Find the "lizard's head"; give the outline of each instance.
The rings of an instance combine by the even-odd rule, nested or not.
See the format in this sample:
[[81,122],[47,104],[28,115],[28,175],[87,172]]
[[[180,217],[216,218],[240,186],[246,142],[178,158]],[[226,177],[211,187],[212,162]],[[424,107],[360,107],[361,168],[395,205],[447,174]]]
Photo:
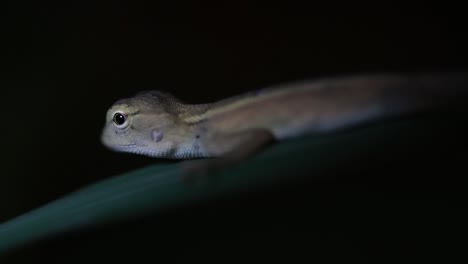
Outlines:
[[176,124],[176,118],[175,114],[171,112],[172,105],[177,103],[178,100],[167,94],[162,93],[158,91],[150,91],[141,93],[133,97],[119,100],[112,105],[107,112],[105,124],[101,136],[101,141],[106,147],[115,151],[132,153],[150,156],[159,157],[167,156],[167,152],[172,151],[171,141],[166,139],[169,133],[167,132]]

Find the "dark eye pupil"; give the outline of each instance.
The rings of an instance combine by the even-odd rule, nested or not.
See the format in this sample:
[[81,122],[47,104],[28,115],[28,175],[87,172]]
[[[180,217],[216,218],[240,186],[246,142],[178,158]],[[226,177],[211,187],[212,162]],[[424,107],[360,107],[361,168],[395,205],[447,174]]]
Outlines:
[[121,125],[125,123],[125,117],[124,115],[120,113],[116,113],[114,116],[114,121],[117,125]]

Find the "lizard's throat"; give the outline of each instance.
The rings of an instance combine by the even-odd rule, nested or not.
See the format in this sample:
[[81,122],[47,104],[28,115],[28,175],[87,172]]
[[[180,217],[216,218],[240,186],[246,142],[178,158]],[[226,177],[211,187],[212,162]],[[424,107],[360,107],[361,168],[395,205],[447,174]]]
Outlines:
[[169,142],[158,142],[157,147],[141,144],[130,144],[116,145],[109,147],[115,151],[135,154],[153,157],[167,157],[172,156],[175,151],[172,144]]

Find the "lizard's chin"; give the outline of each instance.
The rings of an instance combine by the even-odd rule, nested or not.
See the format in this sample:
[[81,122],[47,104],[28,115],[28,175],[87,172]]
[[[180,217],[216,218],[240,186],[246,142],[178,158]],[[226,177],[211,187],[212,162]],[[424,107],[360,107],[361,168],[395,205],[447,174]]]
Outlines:
[[152,156],[146,145],[132,144],[119,144],[121,145],[116,145],[108,146],[108,148],[118,152],[131,153],[135,154],[148,156]]

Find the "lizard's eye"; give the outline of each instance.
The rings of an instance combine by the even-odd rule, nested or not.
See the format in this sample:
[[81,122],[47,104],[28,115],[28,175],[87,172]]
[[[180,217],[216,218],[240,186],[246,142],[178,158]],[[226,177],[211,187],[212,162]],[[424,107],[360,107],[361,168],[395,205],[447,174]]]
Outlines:
[[114,114],[113,121],[117,126],[119,128],[124,128],[128,124],[127,120],[127,116],[124,114],[119,112]]

